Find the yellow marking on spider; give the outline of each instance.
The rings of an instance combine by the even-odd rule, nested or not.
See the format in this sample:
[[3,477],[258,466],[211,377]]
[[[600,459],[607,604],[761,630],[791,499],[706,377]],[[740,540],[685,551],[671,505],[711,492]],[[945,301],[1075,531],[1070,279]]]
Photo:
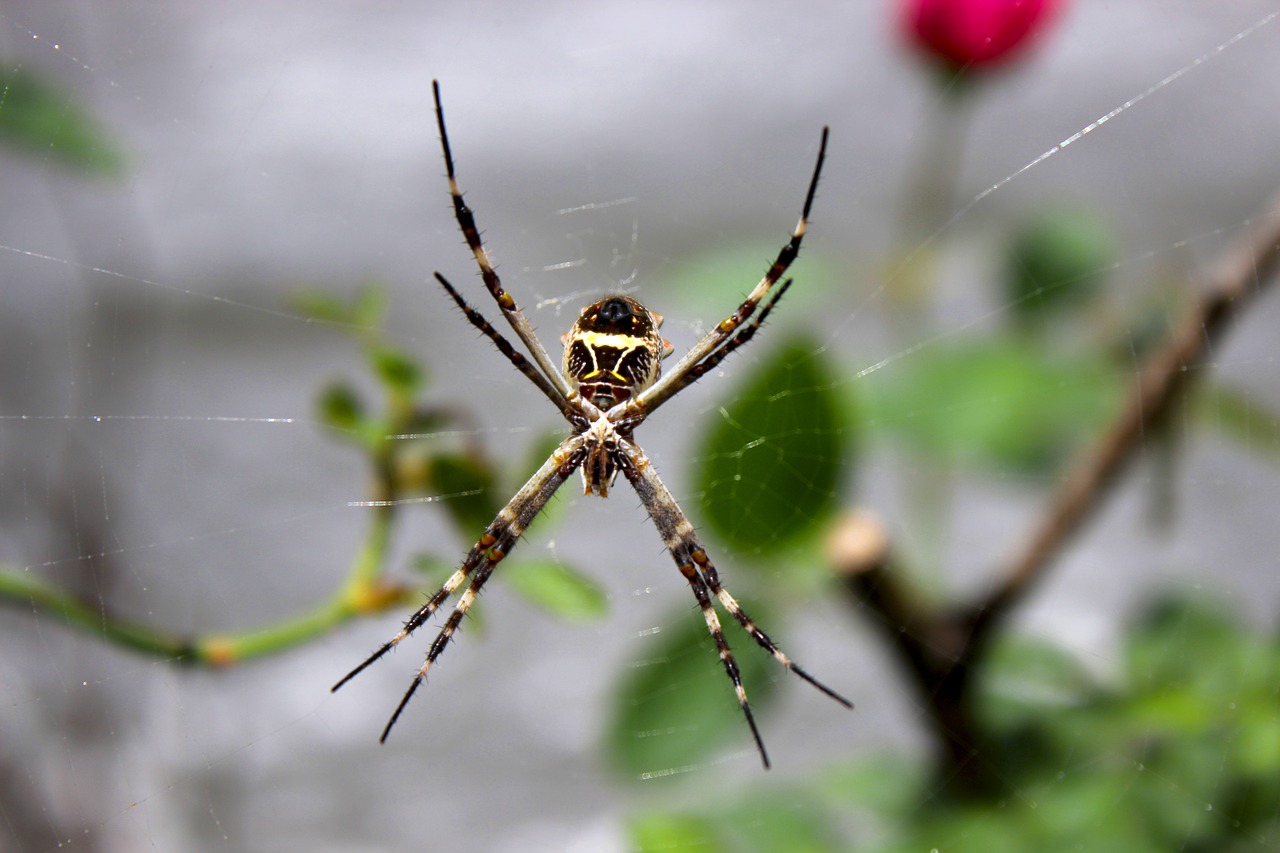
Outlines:
[[599,346],[608,347],[621,350],[625,353],[644,346],[647,338],[631,335],[606,333],[590,331],[581,331],[575,336],[589,348]]
[[595,370],[582,376],[579,381],[584,383],[594,379],[602,374],[607,373],[621,382],[627,382],[626,377],[614,370],[605,371],[600,369]]
[[[574,430],[483,531],[455,573],[410,618],[404,628],[334,686],[335,691],[379,659],[424,623],[457,591],[459,599],[430,648],[427,658],[381,734],[384,741],[422,680],[463,622],[481,587],[537,515],[576,468],[581,470],[587,494],[605,495],[619,470],[635,489],[697,601],[734,689],[766,770],[770,763],[747,701],[747,693],[723,630],[716,602],[761,646],[797,675],[848,707],[848,702],[792,664],[721,586],[711,559],[696,538],[693,525],[658,478],[650,461],[631,437],[646,415],[703,375],[700,365],[718,361],[751,337],[782,291],[760,309],[761,302],[782,278],[799,251],[826,152],[828,131],[825,127],[798,226],[766,274],[731,314],[703,337],[647,400],[642,393],[659,379],[661,360],[672,354],[673,346],[658,333],[664,318],[629,296],[611,295],[583,309],[570,330],[560,340],[566,346],[558,372],[513,297],[504,290],[456,179],[438,83],[433,82],[437,122],[455,218],[484,279],[484,286],[533,357],[534,367],[477,311],[467,306],[442,277],[436,276],[462,308],[468,321],[493,342],[504,356],[547,395],[566,417]],[[234,657],[235,646],[211,651],[212,657]]]
[[614,367],[621,365],[634,352],[645,348],[646,339],[639,336],[603,333],[588,331],[580,331],[573,337],[583,344],[591,359],[594,369],[579,378],[579,382],[589,381],[606,372],[614,377],[621,383],[628,384],[628,378],[614,369],[606,370],[601,368],[598,347],[605,347],[619,351]]

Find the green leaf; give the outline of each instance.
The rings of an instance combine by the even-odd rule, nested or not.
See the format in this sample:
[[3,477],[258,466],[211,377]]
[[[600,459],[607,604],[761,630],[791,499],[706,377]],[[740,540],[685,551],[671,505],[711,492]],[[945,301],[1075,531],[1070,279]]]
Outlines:
[[[646,658],[633,664],[618,690],[608,734],[608,750],[615,767],[623,776],[636,779],[652,779],[678,774],[707,760],[719,748],[730,742],[745,756],[754,753],[754,743],[701,615],[683,607],[677,617],[666,621],[657,641],[646,641]],[[775,691],[771,657],[748,641],[739,643],[735,654],[758,724]]]
[[381,345],[371,350],[370,357],[375,373],[383,384],[393,392],[411,396],[422,387],[426,375],[421,365],[410,356],[399,349],[386,345]]
[[364,415],[363,406],[357,393],[349,384],[339,382],[328,385],[321,394],[317,405],[320,419],[327,425],[337,430],[354,432],[359,430],[363,424]]
[[724,808],[712,811],[721,836],[733,840],[732,850],[754,853],[832,853],[843,848],[836,843],[836,837],[824,812],[815,806],[806,792],[772,791],[750,795]]
[[928,774],[922,765],[897,755],[878,755],[851,765],[837,768],[818,781],[818,791],[837,808],[847,808],[850,803],[875,810],[889,819],[895,819],[899,813],[906,813],[918,804],[921,789],[929,781]]
[[580,572],[555,560],[518,560],[503,569],[502,576],[506,583],[522,597],[553,615],[569,620],[582,621],[597,619],[606,614],[608,609],[608,598],[601,588]]
[[0,70],[0,140],[34,155],[85,171],[96,177],[116,178],[124,169],[124,155],[107,131],[65,94],[17,67]]
[[304,290],[291,295],[290,300],[295,310],[309,318],[323,322],[338,324],[349,324],[353,322],[351,306],[349,302],[331,293],[317,290]]
[[632,817],[628,822],[627,829],[631,844],[628,848],[638,853],[726,853],[729,849],[716,838],[707,822],[694,816],[651,813]]
[[316,320],[353,328],[343,330],[358,336],[372,332],[375,339],[382,334],[388,296],[385,288],[372,284],[365,284],[352,296],[346,297],[319,290],[304,290],[293,295],[291,299],[296,310]]
[[853,435],[843,416],[831,372],[817,343],[799,337],[776,349],[731,397],[731,402],[716,413],[700,452],[702,461],[698,469],[700,512],[717,534],[746,552],[775,553],[822,526],[835,509],[851,460]]
[[984,675],[980,682],[982,715],[986,722],[998,730],[1009,730],[1019,726],[1033,725],[1042,720],[1046,707],[1063,708],[1078,702],[1094,688],[1094,682],[1078,661],[1064,650],[1045,641],[1017,636],[1003,638],[994,645],[986,663]]
[[1011,304],[1017,318],[1024,321],[1045,319],[1081,304],[1096,293],[1113,263],[1115,252],[1110,230],[1103,221],[1094,215],[1077,211],[1053,211],[1033,219],[1012,241],[1006,262],[1005,297]]
[[[710,320],[709,325],[728,315],[769,269],[781,245],[771,237],[764,240],[731,244],[716,243],[708,249],[685,257],[665,273],[671,298],[680,300],[679,304],[651,307],[670,317],[719,315]],[[810,305],[820,304],[823,298],[821,282],[840,281],[845,272],[826,264],[820,252],[805,250],[802,261],[793,268],[795,286],[788,294],[770,323],[780,320],[784,312],[791,317],[803,317]]]
[[1262,404],[1250,394],[1215,383],[1208,383],[1194,390],[1199,416],[1222,435],[1236,442],[1241,449],[1264,456],[1274,461],[1280,461],[1280,414]]
[[865,381],[867,422],[890,438],[953,464],[978,464],[1041,473],[1075,450],[1112,416],[1120,398],[1122,376],[1102,360],[1050,358],[1023,340],[968,341],[951,347],[932,346],[900,361],[896,370],[877,371]]
[[493,495],[493,472],[484,460],[467,453],[433,455],[427,462],[427,482],[432,490],[445,498],[440,503],[449,514],[462,537],[472,543],[493,522],[500,508]]
[[1237,631],[1225,613],[1210,604],[1169,596],[1156,599],[1147,605],[1134,627],[1128,646],[1128,673],[1136,687],[1149,686],[1158,693],[1168,693],[1168,686],[1184,686],[1211,660],[1216,668],[1223,666],[1233,657],[1232,648],[1237,642]]
[[362,328],[369,329],[382,329],[387,308],[388,294],[384,288],[375,284],[366,284],[360,288],[351,304],[350,312],[351,322]]

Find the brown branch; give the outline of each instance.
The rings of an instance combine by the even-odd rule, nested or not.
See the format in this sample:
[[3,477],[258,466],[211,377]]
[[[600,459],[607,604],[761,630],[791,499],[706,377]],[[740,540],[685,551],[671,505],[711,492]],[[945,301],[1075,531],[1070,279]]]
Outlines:
[[1151,354],[1141,369],[1134,391],[1121,416],[1073,469],[1034,535],[1010,564],[1003,582],[976,608],[975,629],[987,630],[1019,601],[1052,562],[1072,535],[1095,513],[1125,467],[1136,458],[1147,435],[1159,427],[1190,386],[1205,371],[1197,369],[1235,319],[1274,278],[1280,258],[1280,196],[1276,197],[1243,237],[1222,256],[1205,277],[1204,296],[1161,348]]
[[872,518],[853,512],[834,528],[827,544],[827,560],[853,597],[874,614],[871,624],[882,633],[904,666],[928,712],[935,743],[939,748],[938,791],[962,798],[985,795],[1001,785],[986,730],[976,707],[972,677],[998,627],[1069,541],[1094,514],[1127,465],[1136,458],[1145,437],[1160,427],[1202,370],[1197,370],[1231,323],[1271,281],[1280,263],[1280,199],[1280,195],[1238,243],[1226,252],[1205,278],[1204,295],[1161,348],[1151,354],[1142,366],[1131,397],[1120,416],[1074,468],[1025,547],[1012,560],[999,585],[969,605],[935,606],[895,567],[887,533]]
[[825,550],[826,560],[856,603],[870,611],[872,628],[879,631],[909,677],[926,712],[934,744],[939,748],[937,790],[950,792],[961,797],[980,797],[998,789],[1000,782],[991,762],[983,728],[973,703],[971,655],[972,618],[968,609],[936,606],[908,578],[893,555],[888,532],[874,516],[854,510],[839,520],[828,535]]

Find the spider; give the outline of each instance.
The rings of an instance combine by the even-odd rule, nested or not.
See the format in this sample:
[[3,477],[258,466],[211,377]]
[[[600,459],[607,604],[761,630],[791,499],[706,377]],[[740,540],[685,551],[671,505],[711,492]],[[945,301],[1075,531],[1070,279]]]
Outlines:
[[476,260],[485,286],[532,358],[531,362],[468,303],[441,273],[433,275],[468,319],[566,418],[572,431],[494,519],[441,588],[410,616],[398,633],[332,687],[335,692],[414,633],[465,583],[466,587],[427,652],[426,658],[380,735],[383,743],[427,674],[447,646],[487,580],[553,495],[576,470],[581,472],[585,494],[606,497],[620,471],[635,490],[696,599],[766,770],[771,764],[713,601],[718,601],[750,637],[789,670],[847,708],[853,704],[810,675],[788,657],[748,615],[720,581],[718,572],[688,519],[634,438],[634,431],[661,405],[702,377],[754,336],[792,281],[785,279],[751,322],[747,322],[798,256],[825,156],[829,128],[823,127],[818,155],[797,226],[768,271],[737,309],[693,346],[666,375],[660,375],[660,363],[674,348],[658,333],[663,317],[626,295],[611,295],[585,308],[562,340],[565,346],[561,370],[556,369],[525,316],[502,285],[483,244],[473,215],[458,187],[438,81],[433,81],[435,111],[455,218]]

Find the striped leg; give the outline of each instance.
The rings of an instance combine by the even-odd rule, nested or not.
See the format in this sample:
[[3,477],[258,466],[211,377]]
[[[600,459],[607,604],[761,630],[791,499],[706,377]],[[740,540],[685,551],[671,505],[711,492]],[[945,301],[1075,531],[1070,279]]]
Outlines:
[[454,609],[432,643],[425,660],[383,730],[380,741],[384,743],[413,695],[425,680],[428,671],[448,645],[494,568],[507,556],[527,527],[558,489],[580,464],[585,453],[581,437],[573,436],[565,440],[520,492],[525,498],[522,503],[519,495],[501,511],[493,528],[501,525],[501,531],[486,549],[484,559],[470,584],[459,599]]
[[473,572],[490,545],[496,541],[495,531],[503,524],[501,514],[473,547],[460,567],[445,582],[440,589],[407,620],[401,630],[391,639],[333,685],[331,693],[338,690],[388,653],[429,619],[437,610]]
[[504,337],[487,321],[481,313],[466,302],[459,293],[443,275],[436,271],[435,277],[462,311],[469,322],[490,340],[505,357],[540,390],[554,404],[571,420],[579,413],[568,405],[566,400],[559,390]]
[[628,402],[623,418],[640,411],[651,412],[687,384],[683,381],[686,374],[726,341],[754,312],[759,304],[781,278],[798,255],[806,229],[820,174],[823,166],[830,128],[823,127],[819,152],[799,221],[789,241],[780,251],[770,269],[735,311],[719,324],[682,357],[669,374],[661,378],[653,385]]
[[750,635],[777,660],[794,673],[846,707],[853,707],[850,702],[815,679],[793,662],[749,617],[719,582],[718,575],[706,552],[702,547],[691,524],[642,451],[632,442],[624,440],[619,443],[619,466],[636,491],[663,538],[667,548],[694,592],[725,669],[733,684],[738,701],[754,737],[764,765],[768,769],[770,763],[741,682],[739,671],[710,598],[709,590]]
[[505,552],[495,546],[457,603],[441,630],[434,639],[424,662],[387,723],[380,737],[380,742],[385,742],[391,730],[419,686],[424,683],[428,671],[448,644],[488,578],[497,564],[505,556]]
[[[776,304],[791,286],[793,279],[787,278],[764,305],[759,314],[747,325],[742,327],[739,333],[728,339],[718,348],[709,353],[703,360],[687,369],[682,377],[673,382],[669,396],[673,396],[692,384],[712,370],[734,351],[750,341],[765,321]],[[628,430],[634,430],[650,412],[642,410],[635,413],[620,417],[615,424]]]
[[678,538],[670,539],[664,533],[664,539],[682,574],[690,585],[698,602],[708,629],[716,646],[720,660],[733,685],[736,697],[748,724],[765,768],[771,766],[763,741],[753,716],[745,689],[742,683],[740,671],[724,633],[718,616],[711,602],[705,582],[698,572],[690,558],[689,547]]
[[750,617],[740,606],[734,597],[720,584],[717,571],[704,550],[700,549],[694,539],[691,555],[694,562],[699,568],[708,587],[726,609],[752,638],[781,664],[825,694],[846,707],[852,709],[854,704],[817,680],[806,671],[792,661]]
[[534,332],[532,327],[511,296],[504,289],[484,246],[472,211],[465,203],[456,179],[454,164],[446,128],[438,80],[432,82],[437,121],[455,217],[464,237],[476,260],[486,287],[499,306],[503,314],[532,356],[534,361],[564,398],[569,397],[569,388]]
[[336,691],[384,656],[425,623],[481,565],[486,576],[510,549],[532,520],[559,487],[581,463],[584,441],[580,436],[572,436],[564,441],[503,509],[472,548],[457,571],[409,619],[398,633],[334,685],[330,692]]

